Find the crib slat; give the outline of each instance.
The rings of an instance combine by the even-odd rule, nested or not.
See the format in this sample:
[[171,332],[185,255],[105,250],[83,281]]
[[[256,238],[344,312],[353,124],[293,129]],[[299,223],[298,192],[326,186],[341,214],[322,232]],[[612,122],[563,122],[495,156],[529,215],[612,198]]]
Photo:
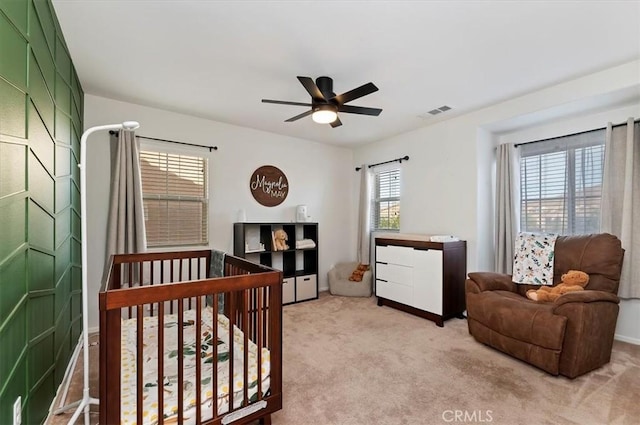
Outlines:
[[217,374],[218,354],[218,349],[219,345],[217,343],[220,336],[218,330],[217,320],[218,314],[218,294],[213,295],[212,307],[213,311],[212,318],[213,344],[212,351],[213,355],[212,378],[212,395],[213,399],[212,408],[213,409],[212,416],[214,419],[218,417],[218,378]]
[[257,288],[258,308],[260,309],[256,311],[257,321],[258,321],[257,326],[257,344],[258,348],[257,359],[257,369],[258,389],[257,387],[258,395],[258,400],[262,400],[262,349],[263,345],[262,318],[263,301],[262,296],[263,292],[263,288]]
[[228,349],[229,355],[229,380],[228,384],[229,406],[229,412],[233,411],[234,403],[234,378],[233,374],[234,368],[234,337],[233,333],[235,322],[236,301],[234,292],[229,292],[230,307],[226,310],[230,312],[228,315],[229,321],[228,339],[229,343]]
[[244,356],[243,375],[244,382],[243,389],[244,401],[243,405],[248,405],[249,403],[248,391],[249,383],[249,374],[248,376],[249,364],[248,358],[249,350],[249,317],[248,313],[249,303],[249,290],[243,290],[243,303],[242,320],[244,336]]
[[164,421],[164,302],[158,302],[158,345],[157,349],[158,363],[158,383],[157,387],[158,391],[158,424],[163,425]]
[[184,324],[184,316],[183,318],[184,310],[183,299],[178,299],[178,345],[177,343],[178,356],[178,423],[183,424],[184,395],[184,334],[183,330]]
[[201,385],[201,372],[202,364],[201,366],[202,342],[202,329],[201,322],[202,318],[201,313],[202,306],[201,305],[201,298],[197,296],[196,301],[196,371],[196,424],[201,424],[201,394],[202,390]]
[[136,364],[136,408],[137,424],[143,424],[143,413],[144,409],[143,402],[143,363],[144,331],[143,324],[144,326],[143,305],[138,305],[136,311],[136,323],[137,327],[136,340],[137,349]]
[[[154,262],[149,262],[150,272],[150,285],[154,285]],[[153,303],[151,304],[150,305],[150,316],[154,316],[154,303]]]

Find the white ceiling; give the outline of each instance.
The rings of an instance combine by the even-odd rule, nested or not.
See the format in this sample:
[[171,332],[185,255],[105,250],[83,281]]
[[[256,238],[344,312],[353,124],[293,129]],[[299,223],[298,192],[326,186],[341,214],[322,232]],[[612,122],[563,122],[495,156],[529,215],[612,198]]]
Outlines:
[[[275,133],[346,147],[379,140],[577,77],[640,58],[640,1],[254,1],[52,0],[85,93],[136,103]],[[306,110],[302,107],[260,103],[263,98],[309,103],[309,95],[295,77],[299,75],[314,78],[324,75],[334,78],[334,91],[338,94],[372,81],[380,90],[349,104],[384,109],[379,117],[341,114],[342,126],[334,129],[315,123],[308,117],[289,124],[283,121]],[[425,113],[446,104],[454,109],[434,117]]]

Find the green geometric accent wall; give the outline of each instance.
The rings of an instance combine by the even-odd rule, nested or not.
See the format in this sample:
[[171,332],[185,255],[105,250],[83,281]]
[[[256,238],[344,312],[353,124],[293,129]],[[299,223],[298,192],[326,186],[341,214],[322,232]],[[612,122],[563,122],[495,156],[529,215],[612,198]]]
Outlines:
[[13,403],[18,396],[22,396],[23,424],[43,424],[81,332],[81,261],[79,257],[81,238],[79,227],[72,224],[80,221],[78,162],[80,136],[82,132],[83,93],[50,0],[0,0],[0,424],[12,424]]

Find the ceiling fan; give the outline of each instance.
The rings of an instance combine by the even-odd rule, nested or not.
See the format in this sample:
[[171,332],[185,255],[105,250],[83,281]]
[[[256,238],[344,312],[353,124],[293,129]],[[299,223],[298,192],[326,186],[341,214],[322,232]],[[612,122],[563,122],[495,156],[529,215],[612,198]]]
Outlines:
[[343,125],[338,116],[338,112],[350,113],[364,115],[378,116],[382,111],[382,109],[347,105],[344,104],[377,91],[378,89],[374,84],[370,82],[347,92],[337,95],[333,91],[333,81],[330,77],[322,76],[317,78],[315,83],[311,78],[299,76],[297,78],[311,96],[311,103],[307,103],[262,99],[262,103],[268,103],[311,107],[311,109],[303,113],[288,119],[284,122],[292,122],[312,114],[313,121],[320,123],[329,123],[333,128]]

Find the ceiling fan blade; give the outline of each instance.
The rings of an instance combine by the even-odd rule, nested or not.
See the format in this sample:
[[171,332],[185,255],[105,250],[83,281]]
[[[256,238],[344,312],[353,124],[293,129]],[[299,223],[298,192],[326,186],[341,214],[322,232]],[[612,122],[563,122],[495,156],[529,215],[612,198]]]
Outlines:
[[343,105],[343,104],[372,93],[379,90],[373,83],[370,82],[359,87],[344,93],[336,96],[332,100],[338,101],[338,105]]
[[339,107],[339,111],[341,112],[357,114],[365,115],[378,116],[382,111],[382,109],[356,106],[347,105],[343,105]]
[[312,98],[321,100],[326,101],[324,96],[315,83],[311,78],[298,76],[298,79],[305,88]]
[[338,117],[337,116],[336,120],[330,123],[331,127],[334,128],[342,125],[342,123]]
[[294,102],[286,101],[271,100],[267,99],[262,99],[262,103],[282,104],[284,105],[305,106],[310,107],[313,106],[309,103]]
[[313,110],[309,110],[305,112],[293,117],[286,120],[284,121],[287,122],[292,122],[307,116],[312,114],[313,112]]

